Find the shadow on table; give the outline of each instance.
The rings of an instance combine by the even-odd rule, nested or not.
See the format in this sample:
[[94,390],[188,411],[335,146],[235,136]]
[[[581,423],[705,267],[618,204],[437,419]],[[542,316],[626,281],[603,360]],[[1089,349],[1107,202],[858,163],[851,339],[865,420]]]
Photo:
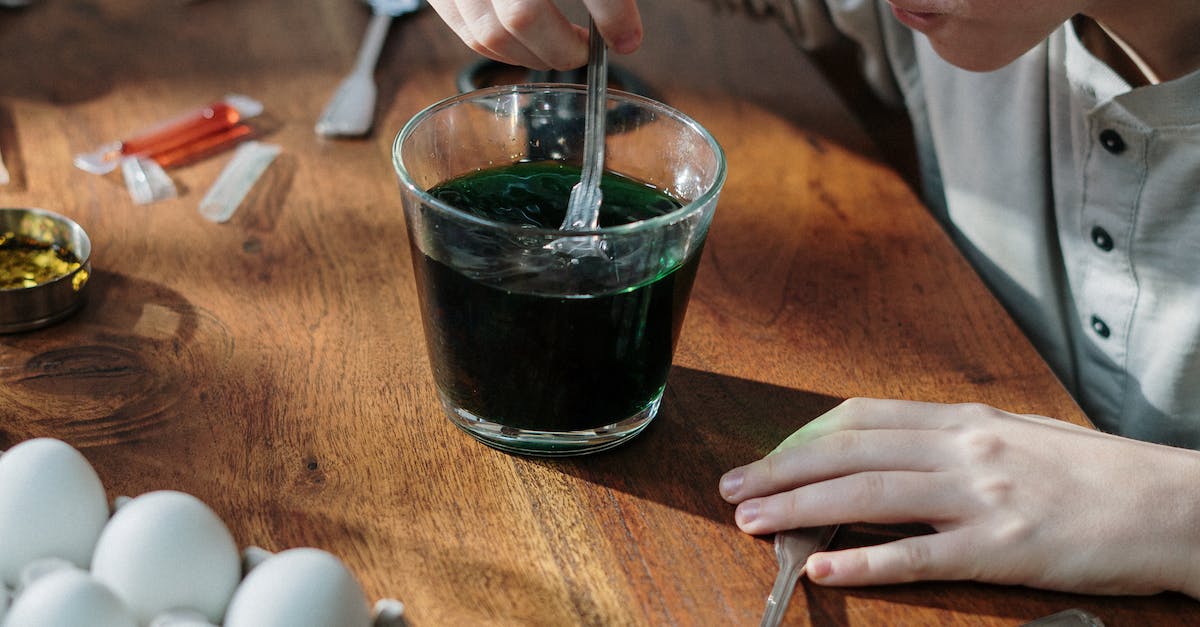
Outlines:
[[[880,618],[879,624],[899,624],[904,611],[895,609],[896,623],[888,623],[889,608],[907,606],[938,609],[944,612],[945,624],[979,624],[987,617],[993,617],[1005,624],[1019,625],[1072,608],[1082,609],[1101,619],[1106,627],[1139,627],[1147,625],[1200,625],[1200,604],[1184,595],[1172,593],[1148,597],[1082,595],[1034,589],[1020,586],[989,585],[983,586],[970,582],[946,582],[935,581],[865,588],[831,588],[809,585],[804,587],[809,619],[812,625],[844,625],[853,622],[845,609],[850,605],[878,604],[874,611]],[[949,619],[957,613],[961,613],[960,622],[949,623]]]
[[[192,2],[157,2],[144,0],[118,3],[87,0],[67,2],[37,2],[19,10],[0,11],[0,58],[0,95],[67,105],[86,102],[117,90],[121,85],[151,81],[169,85],[222,83],[224,91],[245,89],[246,77],[268,68],[279,77],[326,71],[349,71],[352,58],[336,58],[329,52],[335,49],[340,22],[331,22],[326,11],[301,11],[289,16],[289,26],[268,29],[261,18],[291,7],[286,3]],[[369,9],[350,6],[345,16],[359,10],[363,26],[369,17]],[[293,40],[288,33],[302,33],[312,41]],[[351,27],[357,38],[362,26]]]
[[[672,372],[662,411],[654,423],[633,441],[614,450],[580,458],[530,460],[600,486],[732,526],[732,506],[722,500],[717,491],[718,478],[727,470],[760,458],[795,430],[843,400],[821,394],[678,366]],[[874,605],[885,623],[889,607],[911,605],[981,616],[1000,611],[997,620],[1024,622],[1076,606],[1100,616],[1107,625],[1173,624],[1200,624],[1200,605],[1181,595],[1167,595],[1169,603],[1164,604],[1161,597],[1098,597],[1038,590],[1017,586],[986,586],[957,582],[928,582],[870,588],[832,588],[802,584],[795,594],[803,596],[811,625],[849,624],[848,606]],[[884,525],[853,524],[844,526],[834,541],[833,549],[874,545],[933,531],[926,524]]]
[[29,332],[0,336],[0,448],[32,437],[47,436],[62,439],[81,449],[146,439],[182,416],[195,415],[194,406],[205,392],[197,387],[197,373],[209,373],[219,368],[232,354],[232,339],[222,323],[165,285],[94,269],[90,282],[88,302],[73,316],[55,325]]
[[718,478],[728,469],[759,459],[795,430],[839,403],[839,398],[688,368],[676,367],[672,370],[660,413],[646,431],[627,444],[608,452],[578,458],[534,461],[601,486],[712,519],[731,524],[731,508],[717,493]]

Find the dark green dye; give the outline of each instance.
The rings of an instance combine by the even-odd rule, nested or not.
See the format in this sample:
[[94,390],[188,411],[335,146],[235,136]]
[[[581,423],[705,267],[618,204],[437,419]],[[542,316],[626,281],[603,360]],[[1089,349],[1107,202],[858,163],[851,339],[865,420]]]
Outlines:
[[[645,409],[663,390],[700,256],[696,250],[690,259],[651,282],[618,293],[584,297],[565,297],[510,292],[475,280],[421,253],[413,244],[413,259],[432,367],[443,394],[455,405],[498,424],[527,430],[574,431],[601,427]],[[458,207],[497,221],[555,228],[561,223],[571,188],[579,179],[579,169],[557,164],[525,163],[475,173],[440,184],[430,193]],[[602,185],[604,195],[600,223],[602,227],[642,220],[675,210],[680,203],[651,186],[606,172]]]
[[[445,182],[430,190],[431,194],[451,205],[497,221],[551,229],[559,229],[565,217],[570,191],[580,179],[580,167],[552,162],[526,162],[480,171]],[[599,224],[603,228],[643,220],[674,211],[681,206],[679,202],[651,186],[630,178],[606,172],[600,181],[603,198]]]

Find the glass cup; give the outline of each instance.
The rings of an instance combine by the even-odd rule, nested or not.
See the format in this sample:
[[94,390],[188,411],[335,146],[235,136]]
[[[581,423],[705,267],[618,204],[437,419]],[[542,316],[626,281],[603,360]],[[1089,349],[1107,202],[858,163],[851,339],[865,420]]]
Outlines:
[[490,446],[513,453],[548,456],[576,455],[607,449],[630,439],[651,423],[659,408],[700,255],[726,173],[725,156],[714,138],[694,120],[661,103],[628,93],[609,90],[605,168],[651,186],[679,202],[682,207],[648,219],[586,231],[565,231],[493,220],[441,201],[428,190],[457,177],[513,163],[552,161],[581,165],[586,93],[583,86],[552,84],[489,87],[449,98],[418,112],[400,131],[393,145],[393,163],[399,177],[427,347],[435,383],[445,410],[454,424]]

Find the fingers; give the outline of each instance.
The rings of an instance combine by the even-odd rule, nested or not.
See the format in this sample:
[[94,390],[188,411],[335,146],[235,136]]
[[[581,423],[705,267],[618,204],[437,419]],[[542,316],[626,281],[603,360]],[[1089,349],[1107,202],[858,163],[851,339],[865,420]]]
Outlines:
[[621,54],[628,54],[634,52],[640,46],[643,35],[643,28],[636,0],[585,0],[585,4],[599,31],[612,50]]
[[785,529],[851,522],[862,522],[883,524],[909,522],[939,523],[956,520],[975,509],[973,501],[963,499],[963,492],[952,474],[937,472],[894,471],[890,472],[865,472],[820,482],[785,492],[744,500],[735,510],[735,522],[742,531],[752,534],[765,534]]
[[[547,69],[570,63],[572,68],[586,62],[586,48],[564,16],[547,0],[519,0],[498,4],[473,0],[464,0],[456,3],[465,33],[456,28],[456,33],[476,52],[497,60],[536,69]],[[526,45],[527,41],[535,43],[533,48]],[[571,43],[577,50],[571,55]]]
[[588,29],[573,24],[559,11],[551,0],[509,0],[495,5],[496,14],[502,27],[527,50],[548,67],[560,70],[572,69],[586,64],[588,57],[587,39]]
[[927,580],[960,580],[976,578],[978,574],[971,564],[973,554],[966,531],[951,531],[928,535],[911,537],[879,545],[832,552],[818,553],[810,556],[806,564],[806,574],[810,580],[823,585],[846,586],[859,586],[902,583]]
[[478,47],[464,17],[453,0],[429,0],[430,4],[440,17],[460,39],[475,51],[490,57],[491,55],[482,51],[487,48]]
[[999,410],[982,404],[947,404],[887,399],[850,398],[805,426],[818,434],[839,430],[856,429],[939,429],[990,415],[1004,413]]
[[942,469],[945,458],[943,451],[948,445],[943,439],[922,431],[880,430],[863,431],[837,431],[817,438],[805,444],[795,444],[750,464],[730,470],[722,477],[719,487],[722,497],[733,504],[749,498],[790,490],[803,485],[861,472],[890,470],[929,471]]
[[808,423],[782,441],[771,453],[775,453],[816,439],[834,432],[849,430],[888,429],[936,429],[946,427],[947,407],[963,407],[920,402],[883,399],[852,398],[846,400]]
[[[431,4],[455,34],[476,52],[498,61],[538,69],[566,70],[582,66],[588,61],[587,29],[570,22],[551,0],[431,0]],[[634,51],[641,44],[642,26],[635,0],[587,0],[586,5],[611,49],[623,54]]]

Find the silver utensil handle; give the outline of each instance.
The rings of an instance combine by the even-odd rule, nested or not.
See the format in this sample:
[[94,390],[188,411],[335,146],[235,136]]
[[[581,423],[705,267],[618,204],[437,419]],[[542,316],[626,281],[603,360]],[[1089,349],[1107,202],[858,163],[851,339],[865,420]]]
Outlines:
[[802,563],[798,565],[794,564],[781,570],[769,595],[761,622],[759,627],[776,627],[780,624],[788,606],[790,598],[798,581],[805,569]]
[[822,527],[795,529],[777,532],[774,541],[775,551],[779,565],[779,573],[767,601],[760,627],[775,627],[780,623],[799,579],[804,573],[808,557],[828,547],[838,528],[837,524]]
[[354,72],[373,73],[391,24],[394,18],[390,15],[377,13],[372,15],[360,46],[354,69]]
[[589,28],[589,60],[588,64],[584,144],[582,162],[581,181],[572,188],[569,198],[567,210],[561,230],[594,230],[598,227],[599,209],[603,199],[600,184],[604,169],[603,165],[606,136],[607,92],[607,47],[592,19]]

